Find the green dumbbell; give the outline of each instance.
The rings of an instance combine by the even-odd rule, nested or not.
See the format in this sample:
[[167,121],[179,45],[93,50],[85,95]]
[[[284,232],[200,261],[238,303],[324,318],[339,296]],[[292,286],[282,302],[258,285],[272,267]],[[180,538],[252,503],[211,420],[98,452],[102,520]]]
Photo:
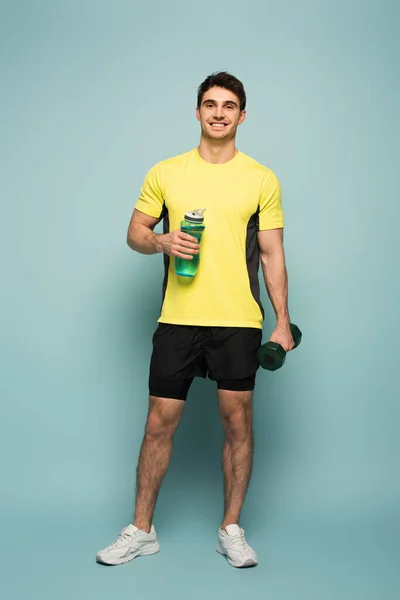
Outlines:
[[[258,355],[258,360],[261,367],[270,371],[274,371],[282,367],[285,361],[286,355],[287,353],[280,344],[272,341],[268,341],[259,348]],[[302,333],[296,325],[291,323],[290,328],[295,345],[294,349],[300,344],[302,337]]]

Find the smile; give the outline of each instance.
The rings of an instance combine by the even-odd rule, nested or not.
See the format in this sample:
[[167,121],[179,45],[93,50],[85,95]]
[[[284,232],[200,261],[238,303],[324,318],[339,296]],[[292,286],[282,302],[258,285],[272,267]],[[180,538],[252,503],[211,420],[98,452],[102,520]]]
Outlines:
[[217,129],[221,129],[227,126],[227,124],[223,123],[210,123],[211,127]]

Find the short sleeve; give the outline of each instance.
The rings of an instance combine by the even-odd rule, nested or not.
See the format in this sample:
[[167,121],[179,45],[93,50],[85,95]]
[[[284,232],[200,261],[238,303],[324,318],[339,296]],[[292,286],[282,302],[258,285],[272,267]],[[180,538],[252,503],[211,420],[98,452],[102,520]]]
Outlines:
[[136,203],[135,208],[139,211],[153,217],[158,218],[161,216],[164,204],[163,193],[161,188],[160,175],[160,170],[159,165],[156,165],[150,169],[146,175],[141,190],[140,195]]
[[261,190],[259,202],[259,230],[266,230],[278,228],[282,228],[284,225],[284,218],[281,199],[281,189],[279,181],[273,171],[270,171],[270,173],[265,179]]

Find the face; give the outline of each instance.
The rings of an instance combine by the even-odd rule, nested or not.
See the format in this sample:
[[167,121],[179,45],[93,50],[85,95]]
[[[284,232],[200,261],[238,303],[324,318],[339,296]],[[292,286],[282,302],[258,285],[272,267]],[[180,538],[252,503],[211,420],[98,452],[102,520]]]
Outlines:
[[226,141],[235,138],[238,125],[245,120],[246,110],[240,111],[239,98],[232,92],[220,87],[213,87],[204,94],[202,99],[201,106],[196,109],[196,115],[201,124],[202,136],[214,142],[221,141]]

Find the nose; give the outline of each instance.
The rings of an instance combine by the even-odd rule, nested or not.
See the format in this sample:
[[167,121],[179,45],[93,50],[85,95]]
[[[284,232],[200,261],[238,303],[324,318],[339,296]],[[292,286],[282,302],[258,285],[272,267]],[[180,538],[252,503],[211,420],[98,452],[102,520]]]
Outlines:
[[221,106],[216,106],[214,110],[214,117],[217,119],[223,119],[224,117],[223,111],[223,107]]

